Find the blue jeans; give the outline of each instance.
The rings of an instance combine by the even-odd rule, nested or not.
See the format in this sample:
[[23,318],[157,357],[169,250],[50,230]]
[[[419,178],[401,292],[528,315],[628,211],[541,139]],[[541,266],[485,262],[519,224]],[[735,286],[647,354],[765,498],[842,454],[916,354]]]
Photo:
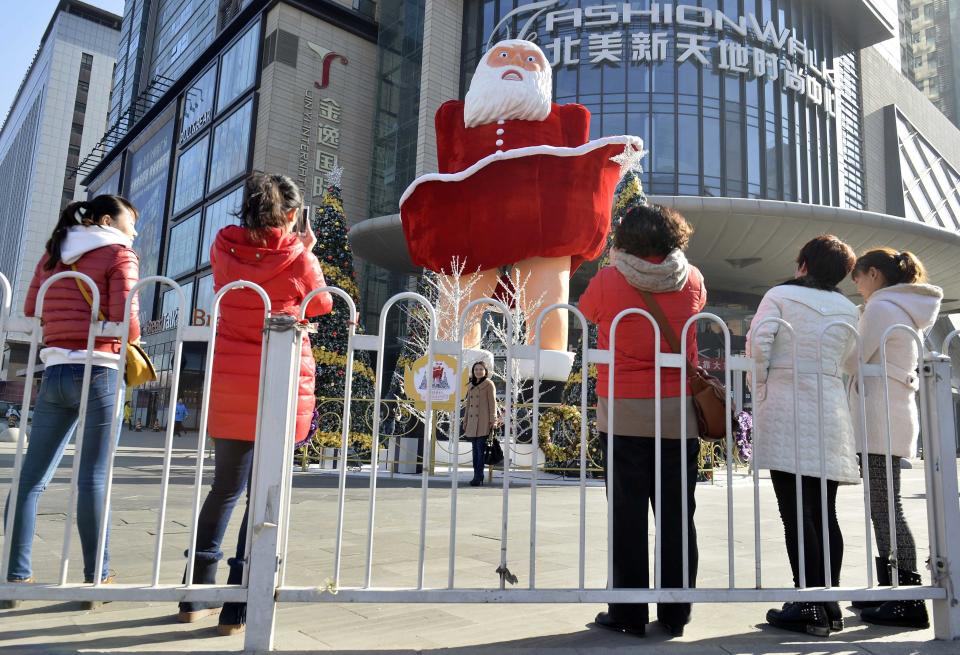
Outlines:
[[[55,473],[67,444],[75,432],[79,414],[84,366],[71,364],[54,366],[44,371],[35,407],[30,439],[21,470],[11,540],[10,559],[7,580],[28,579],[32,575],[31,558],[38,499]],[[76,516],[84,564],[84,582],[93,582],[98,540],[103,521],[108,519],[103,514],[106,477],[111,441],[110,429],[115,409],[115,396],[118,379],[118,370],[92,366],[85,427],[79,465]],[[105,578],[108,573],[109,552],[107,546],[110,540],[108,531],[101,576]],[[4,514],[10,509],[8,496]]]
[[[212,485],[199,514],[193,580],[193,584],[216,584],[216,575],[219,561],[224,557],[221,547],[233,509],[242,494],[247,491],[247,501],[239,532],[235,558],[228,559],[229,569],[227,584],[242,584],[249,502],[249,487],[253,464],[254,442],[216,438],[214,479]],[[221,624],[245,624],[245,603],[225,603],[220,619]],[[180,611],[189,612],[220,606],[215,602],[180,602]]]
[[488,437],[483,437],[469,439],[472,443],[472,461],[474,473],[474,480],[482,480],[484,475],[486,451]]

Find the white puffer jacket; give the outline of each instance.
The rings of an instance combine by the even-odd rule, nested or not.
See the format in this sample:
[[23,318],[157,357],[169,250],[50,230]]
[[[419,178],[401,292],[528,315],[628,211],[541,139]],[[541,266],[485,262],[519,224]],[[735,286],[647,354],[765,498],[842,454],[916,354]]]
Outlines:
[[[868,364],[881,364],[881,344],[884,333],[890,326],[903,325],[921,331],[929,329],[934,323],[939,312],[943,291],[938,287],[926,284],[900,284],[877,290],[862,308],[859,323],[864,361]],[[918,409],[915,397],[920,383],[917,375],[918,353],[916,342],[906,331],[898,329],[891,333],[886,345],[887,375],[889,382],[892,456],[909,458],[915,456],[919,431]],[[887,453],[886,408],[883,381],[879,376],[864,377],[866,418],[867,451],[872,454],[883,454]],[[858,452],[862,450],[863,439],[860,415],[860,399],[855,379],[857,363],[856,352],[851,352],[845,364],[845,371],[850,375],[849,400],[857,437]]]
[[[797,469],[795,450],[797,440],[795,406],[799,407],[799,431],[800,474],[807,476],[821,477],[820,441],[820,398],[822,398],[822,439],[826,478],[844,483],[857,483],[859,478],[853,427],[842,378],[842,366],[855,341],[850,329],[835,326],[823,333],[828,324],[839,321],[855,327],[858,316],[857,307],[840,293],[820,290],[796,285],[781,285],[770,290],[761,301],[747,337],[747,349],[757,361],[757,378],[753,383],[755,416],[754,425],[754,464],[760,468],[795,473]],[[799,390],[794,389],[793,346],[789,331],[774,323],[762,323],[768,318],[779,318],[791,325],[797,340]],[[818,370],[822,371],[822,394],[818,392]],[[818,344],[822,335],[822,349],[818,354]]]

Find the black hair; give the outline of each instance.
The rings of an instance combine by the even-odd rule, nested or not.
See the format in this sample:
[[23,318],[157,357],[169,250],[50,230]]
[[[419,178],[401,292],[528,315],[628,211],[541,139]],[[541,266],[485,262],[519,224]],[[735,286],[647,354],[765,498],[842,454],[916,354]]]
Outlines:
[[898,284],[911,284],[927,282],[927,276],[925,268],[918,258],[912,253],[908,251],[897,251],[891,248],[884,247],[871,250],[860,256],[856,261],[853,271],[854,278],[867,272],[871,268],[876,268],[883,277],[887,286]]
[[122,196],[103,194],[88,200],[71,202],[62,211],[55,227],[45,246],[48,259],[44,266],[44,270],[53,270],[61,260],[61,252],[62,244],[70,228],[80,225],[84,226],[103,225],[104,218],[117,216],[125,209],[131,212],[136,220],[140,215],[131,202]]
[[[473,385],[478,385],[483,381],[489,379],[489,370],[483,360],[478,360],[471,366],[470,373],[470,383]],[[483,378],[474,378],[474,368],[478,365],[483,367],[485,374]]]
[[243,226],[249,230],[253,241],[261,244],[264,240],[264,233],[271,228],[283,228],[287,223],[287,213],[292,209],[300,209],[303,205],[303,197],[297,184],[288,176],[254,171],[246,179],[242,206],[236,215]]
[[674,209],[657,205],[634,205],[626,211],[614,229],[613,246],[637,257],[666,256],[675,249],[685,250],[694,231],[681,214]]
[[837,286],[853,269],[856,259],[854,251],[849,245],[833,235],[825,234],[808,241],[802,248],[796,259],[797,267],[806,266],[807,273],[802,279],[805,286],[822,290],[835,291]]

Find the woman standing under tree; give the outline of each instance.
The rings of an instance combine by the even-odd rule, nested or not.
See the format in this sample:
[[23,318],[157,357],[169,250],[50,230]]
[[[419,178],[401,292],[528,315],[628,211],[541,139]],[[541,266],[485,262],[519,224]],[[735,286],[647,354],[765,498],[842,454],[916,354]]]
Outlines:
[[[867,457],[861,456],[862,468],[869,472],[871,513],[879,556],[876,560],[878,583],[885,587],[892,582],[891,567],[898,567],[898,585],[919,585],[923,581],[919,575],[915,542],[904,516],[900,492],[900,458],[910,458],[916,455],[919,424],[916,394],[919,383],[916,371],[919,361],[915,339],[903,330],[890,332],[885,347],[890,406],[893,503],[897,561],[891,561],[892,549],[890,533],[886,460],[887,446],[887,409],[883,380],[877,377],[865,377],[866,435],[858,435],[858,447],[866,443]],[[865,253],[857,261],[851,276],[864,300],[859,323],[864,363],[880,364],[884,332],[893,325],[905,325],[921,332],[932,327],[939,312],[942,290],[926,283],[926,275],[923,265],[912,253],[880,248]],[[865,622],[899,627],[926,628],[930,623],[923,600],[881,602],[854,602]],[[850,403],[856,431],[861,429],[859,392],[854,381],[850,387]],[[855,353],[846,361],[845,370],[855,377],[857,362]]]
[[489,378],[487,367],[483,361],[478,361],[473,365],[468,389],[465,395],[465,412],[462,436],[472,441],[472,458],[474,477],[470,482],[470,486],[482,486],[487,440],[491,436],[496,423],[496,415],[497,409],[494,383]]

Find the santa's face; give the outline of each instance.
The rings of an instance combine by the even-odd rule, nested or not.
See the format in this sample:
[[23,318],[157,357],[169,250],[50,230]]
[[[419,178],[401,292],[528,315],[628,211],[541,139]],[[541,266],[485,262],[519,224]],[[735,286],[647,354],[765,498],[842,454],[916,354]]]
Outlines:
[[503,120],[544,120],[550,113],[552,90],[552,71],[542,51],[533,43],[520,40],[508,40],[497,43],[480,61],[465,99],[465,127],[473,127]]

